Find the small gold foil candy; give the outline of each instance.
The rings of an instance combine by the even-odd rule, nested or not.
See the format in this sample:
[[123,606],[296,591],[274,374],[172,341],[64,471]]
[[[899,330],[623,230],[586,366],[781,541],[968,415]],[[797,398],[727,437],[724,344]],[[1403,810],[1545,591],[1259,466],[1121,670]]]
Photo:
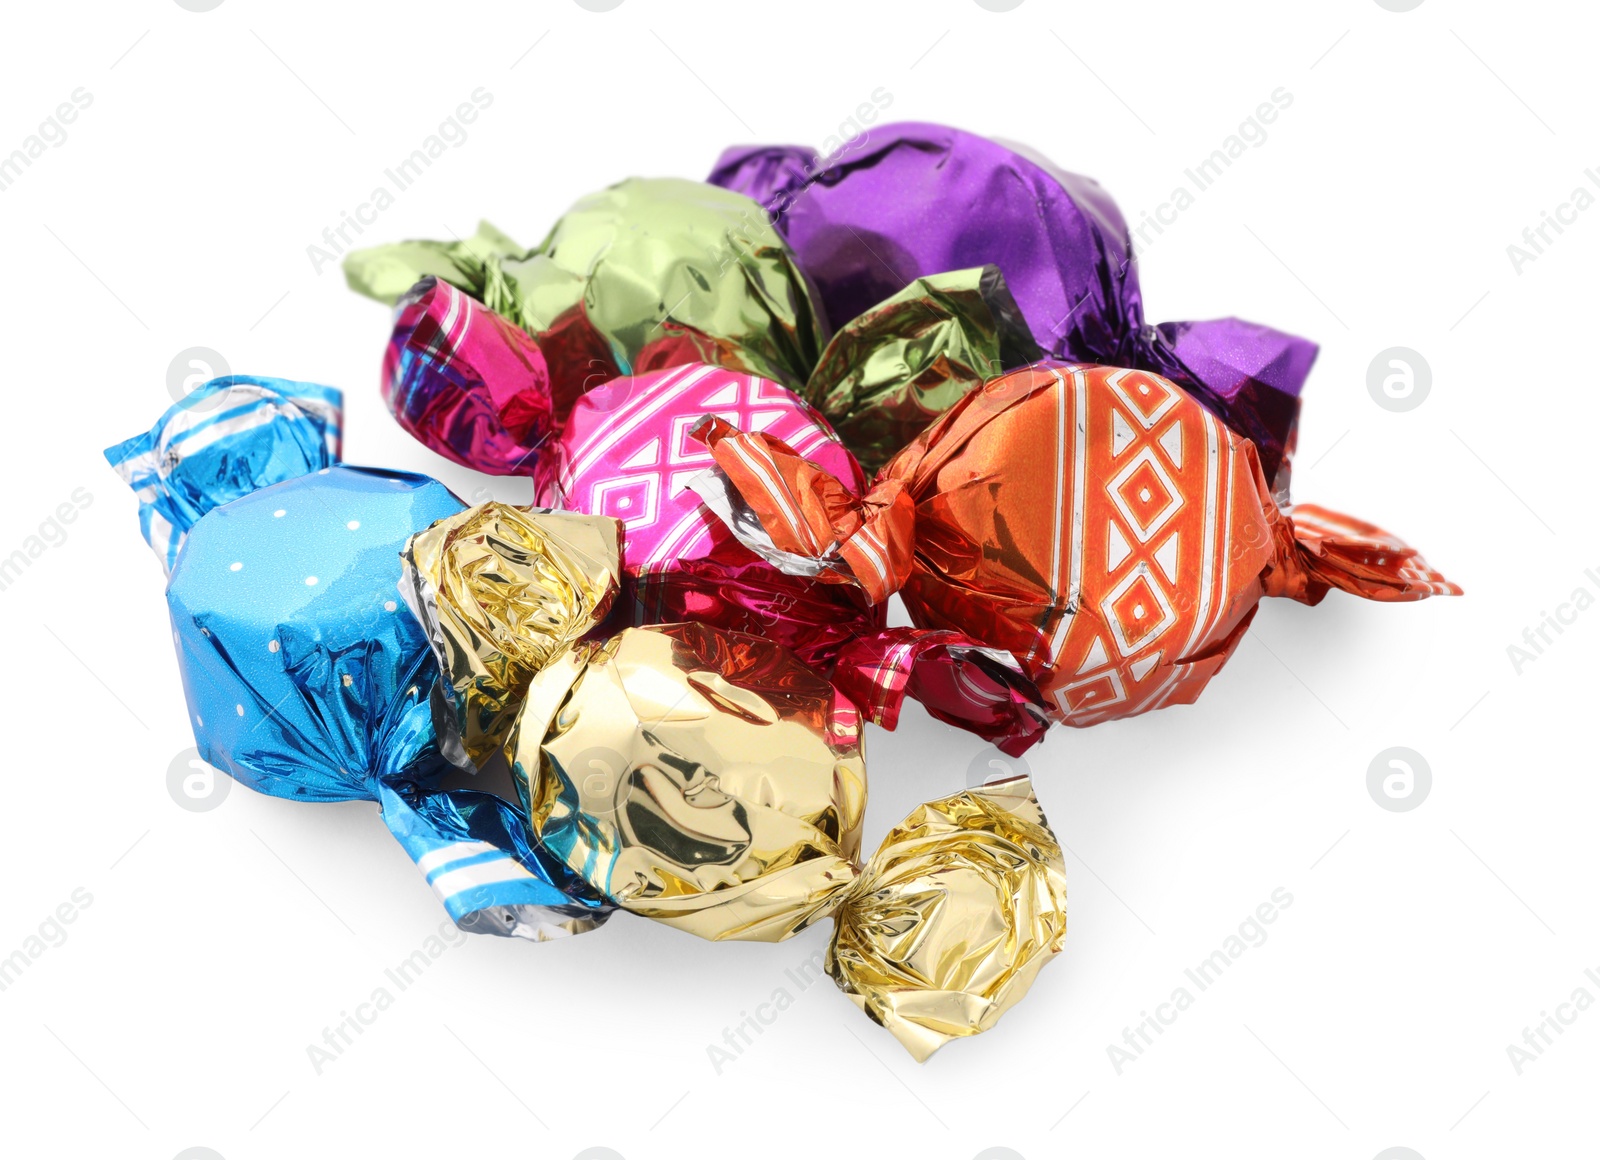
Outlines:
[[892,1033],[921,1062],[949,1039],[973,1035],[990,1027],[1027,992],[1039,970],[1061,949],[1065,933],[1065,874],[1062,853],[1025,776],[978,787],[919,807],[888,835],[835,911],[836,927],[827,958],[828,970],[853,1002]]
[[411,538],[402,554],[402,592],[427,632],[443,674],[442,688],[454,711],[465,758],[477,767],[503,746],[532,675],[603,619],[616,593],[620,568],[621,524],[613,518],[516,507],[491,500],[438,522]]

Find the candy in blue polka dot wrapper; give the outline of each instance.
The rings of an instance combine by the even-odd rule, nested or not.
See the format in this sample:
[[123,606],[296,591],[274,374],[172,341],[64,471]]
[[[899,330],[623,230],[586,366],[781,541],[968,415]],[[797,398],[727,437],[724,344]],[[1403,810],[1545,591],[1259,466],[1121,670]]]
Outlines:
[[106,458],[139,497],[141,531],[170,574],[188,530],[210,509],[265,486],[339,463],[342,437],[342,393],[335,388],[275,378],[240,375],[211,379],[167,410],[150,430],[105,450]]
[[417,474],[336,465],[255,491],[209,511],[191,529],[169,580],[167,596],[193,731],[203,759],[263,794],[315,802],[371,799],[461,928],[544,940],[590,929],[605,919],[611,905],[537,846],[520,811],[492,793],[443,788],[451,767],[442,755],[431,700],[439,670],[422,629],[400,598],[400,553],[409,537],[464,507],[443,484]]

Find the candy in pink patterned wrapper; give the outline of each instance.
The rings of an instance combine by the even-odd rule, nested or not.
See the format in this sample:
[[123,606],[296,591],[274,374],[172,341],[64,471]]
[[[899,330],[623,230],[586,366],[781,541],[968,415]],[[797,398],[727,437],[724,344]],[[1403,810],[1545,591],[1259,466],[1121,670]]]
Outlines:
[[537,340],[451,284],[427,276],[397,302],[394,329],[383,362],[383,398],[400,425],[427,447],[464,466],[493,474],[529,474],[538,450],[555,434],[582,388],[615,376],[619,372],[605,347],[579,317],[554,322]]
[[719,628],[763,635],[794,650],[805,662],[826,671],[849,640],[883,630],[884,607],[873,608],[847,587],[784,573],[743,545],[685,484],[713,463],[710,451],[691,434],[708,414],[780,439],[860,493],[866,482],[854,456],[839,442],[825,419],[785,387],[756,375],[699,364],[613,380],[589,391],[573,405],[562,432],[532,463],[538,504],[618,518],[624,523],[625,594],[614,615],[634,625],[697,620]]

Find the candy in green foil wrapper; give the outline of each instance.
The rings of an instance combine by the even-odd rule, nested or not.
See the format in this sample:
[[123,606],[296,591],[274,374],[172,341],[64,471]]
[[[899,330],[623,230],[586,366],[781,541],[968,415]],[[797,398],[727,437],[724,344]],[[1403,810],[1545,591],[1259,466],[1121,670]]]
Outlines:
[[972,389],[1006,370],[1038,360],[1040,351],[997,266],[984,266],[923,277],[849,322],[834,335],[808,380],[803,396],[825,414],[870,475]]
[[420,278],[431,275],[455,285],[539,339],[580,319],[603,339],[621,373],[636,374],[692,362],[707,362],[754,373],[797,389],[805,382],[827,337],[808,282],[762,208],[751,199],[703,183],[679,179],[630,179],[582,199],[557,221],[541,245],[522,251],[505,235],[485,222],[473,238],[452,243],[411,241],[353,252],[344,263],[350,287],[391,305]]

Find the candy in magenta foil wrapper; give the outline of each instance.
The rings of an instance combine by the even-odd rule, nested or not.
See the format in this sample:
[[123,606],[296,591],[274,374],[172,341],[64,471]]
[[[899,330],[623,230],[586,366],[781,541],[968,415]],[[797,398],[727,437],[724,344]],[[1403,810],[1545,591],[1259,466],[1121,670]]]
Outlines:
[[827,968],[847,995],[922,1060],[945,1041],[983,1031],[1020,999],[1065,935],[1062,853],[1025,778],[1014,778],[927,803],[896,828],[864,866],[859,855],[868,784],[860,712],[823,675],[768,638],[689,623],[626,628],[608,639],[571,637],[607,601],[620,526],[609,517],[520,509],[491,502],[445,518],[413,537],[405,551],[408,594],[438,657],[444,684],[476,720],[514,719],[503,743],[539,845],[614,906],[708,939],[779,941],[828,916],[836,922]]
[[585,931],[601,923],[613,906],[539,846],[518,804],[479,790],[450,787],[457,780],[442,750],[432,695],[440,671],[422,628],[399,597],[400,551],[412,536],[463,507],[442,484],[421,475],[335,466],[254,491],[212,509],[193,526],[178,556],[166,593],[198,753],[204,761],[258,792],[309,802],[370,800],[461,929],[540,940]]
[[[1077,727],[1193,701],[1241,642],[1262,596],[1286,596],[1314,605],[1332,588],[1384,602],[1461,592],[1401,541],[1373,525],[1309,505],[1280,508],[1265,479],[1254,449],[1178,385],[1150,372],[1106,367],[1039,364],[1000,376],[966,397],[888,464],[863,496],[774,440],[709,419],[695,434],[712,448],[716,466],[693,484],[747,546],[780,568],[857,589],[875,603],[898,591],[917,630],[954,631],[1014,658],[1032,678],[1055,720]],[[862,708],[885,725],[914,685],[887,666],[881,673],[856,667],[855,678],[878,688],[855,696]]]
[[623,526],[622,562],[626,580],[615,623],[636,625],[693,620],[735,631],[758,633],[795,650],[806,661],[826,670],[844,643],[884,628],[884,611],[847,589],[784,573],[746,548],[686,485],[689,479],[712,464],[711,452],[690,434],[707,413],[785,441],[855,492],[865,491],[865,479],[853,456],[841,445],[826,420],[784,386],[759,376],[698,363],[645,375],[617,378],[578,399],[560,436],[536,459],[536,503],[596,516],[615,517]]
[[908,123],[871,128],[842,157],[816,165],[816,151],[794,146],[735,147],[725,151],[708,180],[761,201],[818,291],[828,319],[837,327],[920,277],[990,263],[997,264],[1043,352],[1058,360],[1152,370],[1183,387],[1255,444],[1267,479],[1277,494],[1286,496],[1300,392],[1318,348],[1311,342],[1235,318],[1151,325],[1146,322],[1130,232],[1114,201],[1096,182],[1060,169],[1030,150],[939,125]]
[[111,465],[140,498],[140,531],[170,574],[189,529],[211,509],[260,488],[338,463],[342,440],[342,393],[335,388],[275,378],[235,375],[210,379],[167,410],[150,430],[120,442],[103,452]]

